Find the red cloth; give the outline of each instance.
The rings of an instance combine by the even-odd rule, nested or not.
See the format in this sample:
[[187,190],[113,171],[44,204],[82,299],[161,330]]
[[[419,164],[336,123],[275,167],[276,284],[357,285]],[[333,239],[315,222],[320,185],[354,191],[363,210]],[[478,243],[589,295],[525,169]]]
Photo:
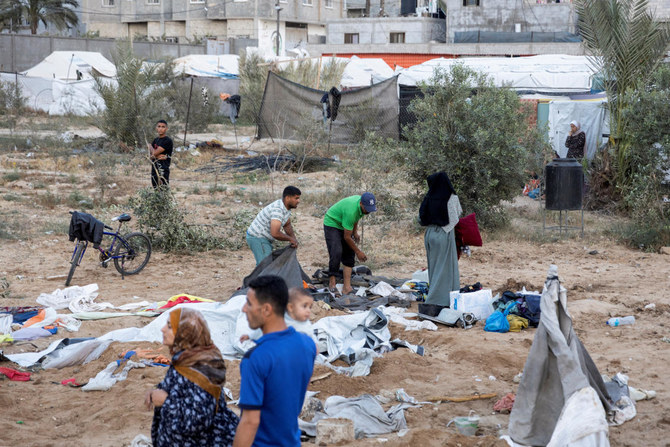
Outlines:
[[3,374],[13,381],[30,381],[30,373],[26,372],[21,372],[17,370],[9,368],[4,367],[0,367],[0,374]]
[[514,404],[515,398],[515,393],[509,393],[495,403],[493,409],[498,412],[511,412]]
[[482,246],[482,241],[475,215],[475,213],[473,213],[460,219],[454,228],[455,240],[457,248],[457,256],[460,260],[461,251],[461,247],[468,246]]
[[78,387],[82,386],[82,385],[78,383],[74,377],[71,378],[62,380],[61,383],[63,385],[69,385],[74,387]]
[[458,246],[482,246],[482,239],[476,219],[475,213],[473,213],[460,219],[455,228],[455,234],[457,242],[460,240],[462,243]]

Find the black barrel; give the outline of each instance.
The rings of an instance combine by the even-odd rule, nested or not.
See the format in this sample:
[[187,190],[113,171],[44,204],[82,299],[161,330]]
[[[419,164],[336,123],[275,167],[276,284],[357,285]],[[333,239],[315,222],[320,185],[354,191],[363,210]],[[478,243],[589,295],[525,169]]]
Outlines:
[[549,210],[578,210],[582,208],[582,197],[584,177],[582,166],[575,158],[557,158],[545,166],[545,174],[546,189],[545,194],[545,208]]

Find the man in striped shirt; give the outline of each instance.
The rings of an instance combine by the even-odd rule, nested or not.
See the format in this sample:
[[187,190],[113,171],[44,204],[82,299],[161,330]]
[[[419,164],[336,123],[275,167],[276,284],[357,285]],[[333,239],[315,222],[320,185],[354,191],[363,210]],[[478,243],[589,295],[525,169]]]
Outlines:
[[282,198],[275,201],[268,205],[260,211],[247,230],[246,239],[248,244],[254,255],[257,265],[272,252],[272,240],[289,241],[291,246],[297,248],[298,243],[291,225],[291,210],[296,208],[300,202],[301,191],[296,186],[288,186],[283,191]]

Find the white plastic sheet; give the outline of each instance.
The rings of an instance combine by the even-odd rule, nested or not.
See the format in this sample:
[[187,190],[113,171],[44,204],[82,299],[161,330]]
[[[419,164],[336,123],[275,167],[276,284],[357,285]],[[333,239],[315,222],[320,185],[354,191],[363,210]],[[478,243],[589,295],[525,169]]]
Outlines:
[[93,378],[89,379],[88,383],[82,387],[82,391],[106,391],[112,388],[113,385],[117,382],[126,380],[129,370],[136,368],[146,368],[145,364],[128,360],[122,370],[118,374],[113,372],[119,368],[119,366],[116,361],[110,362],[105,369],[101,371]]

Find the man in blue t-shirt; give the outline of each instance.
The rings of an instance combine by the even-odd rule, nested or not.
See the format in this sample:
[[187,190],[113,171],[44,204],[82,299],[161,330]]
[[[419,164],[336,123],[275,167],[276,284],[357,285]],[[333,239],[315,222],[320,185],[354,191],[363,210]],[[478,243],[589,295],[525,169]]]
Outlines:
[[251,329],[261,328],[263,336],[256,341],[256,347],[246,353],[240,365],[241,380],[239,406],[242,410],[241,418],[235,436],[233,447],[300,446],[300,431],[298,427],[298,417],[301,411],[305,395],[313,371],[316,349],[314,341],[304,334],[296,332],[292,327],[287,327],[284,316],[288,300],[288,289],[284,280],[277,275],[259,276],[250,282],[246,303],[243,308]]

